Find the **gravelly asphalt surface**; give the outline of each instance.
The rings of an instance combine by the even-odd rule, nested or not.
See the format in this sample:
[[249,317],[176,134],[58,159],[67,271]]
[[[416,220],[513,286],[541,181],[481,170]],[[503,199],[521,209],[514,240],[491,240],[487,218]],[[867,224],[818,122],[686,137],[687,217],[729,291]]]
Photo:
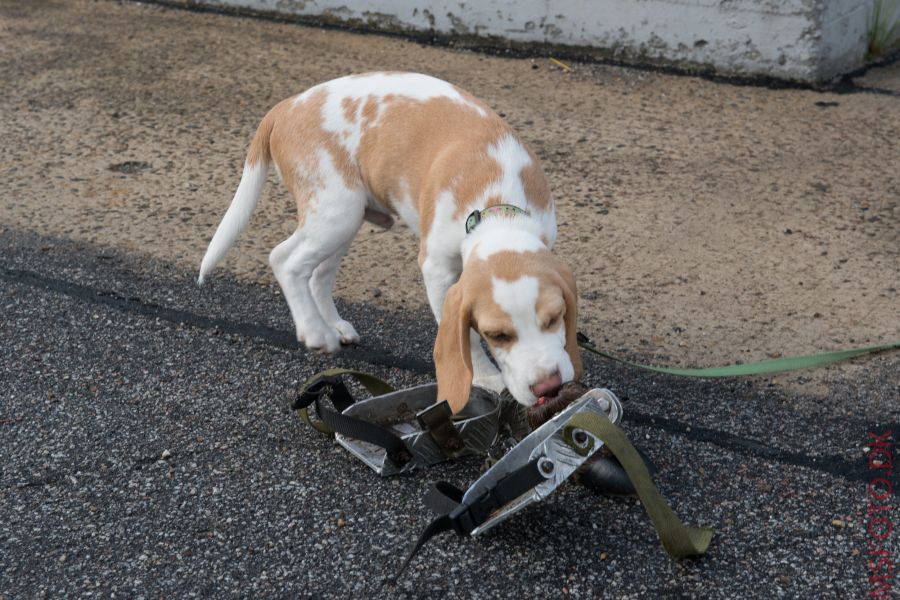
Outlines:
[[[718,532],[706,558],[673,562],[661,551],[648,520],[634,500],[602,498],[572,485],[476,541],[443,536],[426,548],[397,586],[382,585],[429,516],[420,501],[430,482],[441,478],[462,485],[479,475],[479,462],[470,459],[391,479],[381,479],[329,440],[304,427],[288,408],[296,385],[317,370],[337,364],[369,370],[401,386],[427,382],[434,327],[428,314],[392,314],[346,303],[342,310],[363,334],[363,346],[328,360],[294,349],[288,312],[275,288],[243,285],[220,276],[199,290],[192,274],[165,263],[121,255],[114,250],[0,229],[0,448],[0,598],[95,595],[132,597],[241,596],[382,597],[571,597],[862,598],[873,588],[868,580],[867,485],[873,476],[866,463],[867,431],[898,430],[897,354],[873,357],[866,377],[833,383],[831,398],[799,397],[755,381],[717,382],[680,380],[587,359],[588,382],[610,387],[625,401],[626,429],[660,465],[657,484],[684,521],[712,525]],[[897,557],[897,535],[892,535],[885,549]]]

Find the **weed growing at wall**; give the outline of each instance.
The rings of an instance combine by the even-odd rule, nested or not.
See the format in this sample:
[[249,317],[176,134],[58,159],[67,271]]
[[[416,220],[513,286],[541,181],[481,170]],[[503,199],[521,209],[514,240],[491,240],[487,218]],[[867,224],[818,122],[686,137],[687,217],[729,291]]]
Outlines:
[[873,58],[897,48],[900,41],[900,0],[875,0],[872,13],[869,21],[868,40],[868,58]]

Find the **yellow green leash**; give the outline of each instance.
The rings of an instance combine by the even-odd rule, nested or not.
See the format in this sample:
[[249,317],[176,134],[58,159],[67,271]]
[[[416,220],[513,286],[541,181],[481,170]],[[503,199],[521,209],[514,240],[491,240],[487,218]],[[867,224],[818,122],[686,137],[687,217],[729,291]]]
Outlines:
[[891,343],[854,349],[815,354],[765,360],[753,363],[704,368],[678,368],[660,367],[636,363],[598,349],[584,334],[578,333],[578,343],[583,349],[602,357],[643,370],[686,377],[714,378],[756,375],[820,367],[868,354],[900,349],[900,341]]

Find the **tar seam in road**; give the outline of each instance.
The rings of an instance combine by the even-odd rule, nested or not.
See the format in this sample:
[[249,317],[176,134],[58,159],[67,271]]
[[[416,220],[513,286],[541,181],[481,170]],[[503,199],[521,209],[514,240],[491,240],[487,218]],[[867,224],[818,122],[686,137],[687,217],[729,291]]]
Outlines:
[[[264,326],[207,317],[187,311],[160,306],[134,297],[125,297],[115,293],[49,277],[27,270],[0,268],[0,278],[13,283],[56,292],[87,303],[105,306],[136,315],[257,339],[270,345],[303,353],[292,333]],[[736,453],[770,460],[784,464],[808,468],[850,480],[869,481],[864,461],[849,461],[839,456],[826,456],[816,457],[772,447],[758,441],[702,426],[690,425],[672,419],[643,413],[630,409],[624,419],[633,424],[655,429],[703,443],[710,443]],[[432,362],[411,357],[397,356],[377,347],[366,349],[351,347],[342,351],[342,357],[376,366],[397,368],[423,375],[430,375],[434,371]]]

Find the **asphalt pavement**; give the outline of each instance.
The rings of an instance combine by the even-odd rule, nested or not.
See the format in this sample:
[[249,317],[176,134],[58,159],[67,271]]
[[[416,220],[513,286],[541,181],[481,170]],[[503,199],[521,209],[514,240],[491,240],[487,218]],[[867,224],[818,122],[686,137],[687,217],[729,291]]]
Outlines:
[[[345,302],[340,308],[362,333],[363,344],[331,359],[308,353],[294,345],[288,311],[276,287],[243,284],[220,275],[198,289],[194,274],[165,262],[130,256],[113,249],[0,229],[0,384],[0,597],[248,597],[683,598],[864,598],[874,587],[870,579],[869,483],[874,477],[865,457],[870,433],[899,430],[896,353],[868,358],[866,376],[845,381],[831,397],[803,397],[756,380],[700,381],[652,374],[586,357],[586,382],[612,388],[625,403],[625,431],[657,462],[659,488],[685,522],[715,526],[716,535],[706,557],[677,561],[666,557],[642,508],[632,499],[604,498],[572,484],[476,540],[443,535],[425,548],[396,586],[386,582],[430,516],[420,501],[431,482],[442,479],[464,486],[482,471],[478,460],[466,459],[384,480],[330,440],[305,427],[289,408],[299,382],[327,366],[347,366],[372,372],[402,387],[429,381],[434,324],[426,311],[391,313]],[[897,535],[884,540],[885,552],[897,557]]]
[[431,382],[434,326],[415,267],[415,243],[408,232],[362,232],[338,280],[341,313],[359,329],[363,343],[329,359],[298,348],[286,305],[265,264],[265,255],[291,225],[291,203],[272,189],[227,262],[199,289],[194,268],[235,187],[244,146],[264,109],[304,86],[349,72],[388,68],[430,71],[479,93],[533,140],[560,200],[561,252],[578,270],[582,327],[616,352],[686,365],[722,364],[779,350],[789,353],[891,341],[897,330],[897,178],[896,174],[898,63],[885,62],[826,93],[788,86],[756,87],[587,63],[568,75],[540,60],[512,60],[339,31],[181,11],[142,3],[0,0],[0,71],[8,83],[0,100],[0,369],[0,598],[126,597],[493,598],[863,598],[896,596],[900,583],[886,561],[898,562],[897,475],[890,461],[900,427],[900,352],[880,354],[820,372],[713,381],[658,375],[585,355],[586,384],[611,388],[624,403],[626,433],[657,463],[657,486],[683,521],[716,528],[707,556],[676,561],[664,554],[648,518],[635,499],[607,498],[571,484],[477,539],[438,536],[395,585],[389,581],[430,516],[421,499],[434,480],[466,486],[484,470],[479,459],[462,459],[394,478],[381,478],[333,442],[305,426],[289,408],[300,384],[319,370],[340,365],[368,371],[402,387]]

